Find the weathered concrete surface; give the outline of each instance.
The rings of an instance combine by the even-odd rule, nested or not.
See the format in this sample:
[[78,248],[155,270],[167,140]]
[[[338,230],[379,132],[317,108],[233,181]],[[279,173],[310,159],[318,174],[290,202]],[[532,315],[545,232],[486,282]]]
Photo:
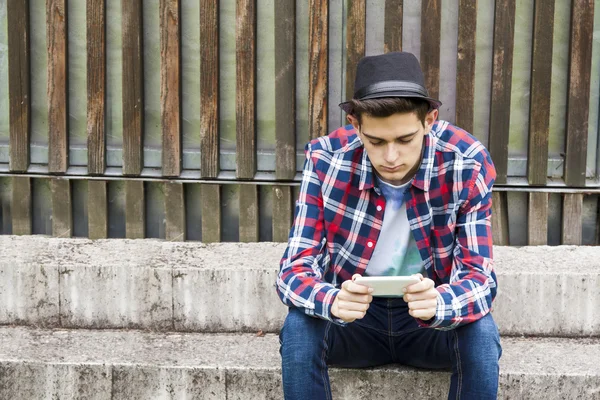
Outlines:
[[[173,243],[155,240],[117,240],[55,239],[36,236],[21,237],[0,235],[0,323],[89,328],[140,328],[158,330],[221,332],[257,331],[276,332],[281,325],[287,310],[279,301],[274,286],[279,260],[285,249],[285,244],[273,243],[242,244],[228,243],[207,245],[200,243]],[[502,334],[581,337],[586,336],[600,336],[600,248],[561,246],[557,247],[494,248],[499,289],[493,312]]]
[[[123,399],[160,399],[183,398],[216,399],[282,399],[277,335],[268,334],[264,337],[246,334],[163,333],[136,331],[89,330],[44,330],[25,327],[2,327],[0,331],[0,398]],[[501,361],[500,399],[600,399],[600,339],[502,338],[503,354]],[[330,369],[335,399],[445,398],[449,385],[449,372],[436,372],[399,366],[386,366],[365,370]]]

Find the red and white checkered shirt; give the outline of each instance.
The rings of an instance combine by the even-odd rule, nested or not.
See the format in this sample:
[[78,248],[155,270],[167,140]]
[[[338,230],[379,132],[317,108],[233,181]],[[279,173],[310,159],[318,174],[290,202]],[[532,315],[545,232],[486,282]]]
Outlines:
[[[419,320],[420,325],[440,329],[449,329],[478,320],[489,312],[497,290],[497,281],[493,266],[491,221],[492,189],[496,174],[490,155],[483,145],[467,132],[444,121],[437,121],[424,139],[423,159],[405,198],[408,220],[420,253],[427,276],[435,282],[438,293],[437,310],[434,318],[426,322]],[[342,283],[356,273],[363,274],[372,255],[382,227],[385,201],[374,178],[371,163],[360,139],[352,126],[348,125],[307,144],[303,177],[287,248],[281,261],[276,290],[284,304],[302,309],[307,314],[344,324],[331,315],[331,307]]]

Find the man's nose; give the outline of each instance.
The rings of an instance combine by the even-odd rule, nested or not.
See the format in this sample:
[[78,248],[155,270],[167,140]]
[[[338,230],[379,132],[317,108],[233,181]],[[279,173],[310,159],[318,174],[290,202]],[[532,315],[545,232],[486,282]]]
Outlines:
[[394,164],[395,167],[395,163],[399,157],[399,152],[395,143],[391,143],[386,146],[384,157],[385,162],[390,164]]

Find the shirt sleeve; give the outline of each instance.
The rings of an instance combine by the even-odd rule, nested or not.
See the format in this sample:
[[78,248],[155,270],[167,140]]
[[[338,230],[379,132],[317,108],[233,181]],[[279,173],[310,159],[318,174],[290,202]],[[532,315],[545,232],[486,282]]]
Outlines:
[[436,288],[438,292],[436,316],[428,322],[417,320],[421,326],[434,328],[442,330],[449,330],[479,320],[490,312],[497,290],[497,281],[493,266],[493,249],[491,224],[492,202],[492,187],[496,177],[496,173],[489,155],[486,151],[485,161],[471,180],[468,198],[458,212],[456,224],[452,271],[449,284],[442,284]]
[[280,263],[280,269],[276,284],[277,292],[282,302],[287,306],[302,309],[306,314],[335,322],[341,324],[342,322],[331,315],[331,307],[339,291],[335,286],[324,281],[323,277],[326,268],[329,264],[329,257],[326,247],[326,239],[324,229],[324,219],[323,200],[321,190],[321,182],[317,174],[310,143],[306,147],[306,159],[303,170],[303,174],[299,197],[296,203],[294,223],[291,229],[286,250]]

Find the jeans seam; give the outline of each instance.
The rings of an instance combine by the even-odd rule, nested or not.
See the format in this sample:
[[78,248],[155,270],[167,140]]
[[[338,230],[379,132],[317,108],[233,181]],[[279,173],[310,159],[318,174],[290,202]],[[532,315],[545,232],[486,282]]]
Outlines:
[[462,369],[460,355],[458,340],[458,335],[455,330],[453,330],[455,349],[456,358],[457,362],[457,385],[456,400],[460,400],[460,395],[462,387]]
[[[393,317],[392,312],[390,307],[388,307],[388,328],[388,332],[385,333],[388,335],[388,341],[393,361],[397,363],[397,358],[394,344],[392,338],[392,323]],[[389,300],[388,302],[388,306],[389,306]]]
[[328,375],[327,368],[326,357],[326,353],[328,350],[328,343],[327,345],[328,335],[332,323],[328,322],[325,329],[324,344],[323,350],[321,358],[321,373],[327,400],[332,400],[330,384],[329,386],[327,376]]

